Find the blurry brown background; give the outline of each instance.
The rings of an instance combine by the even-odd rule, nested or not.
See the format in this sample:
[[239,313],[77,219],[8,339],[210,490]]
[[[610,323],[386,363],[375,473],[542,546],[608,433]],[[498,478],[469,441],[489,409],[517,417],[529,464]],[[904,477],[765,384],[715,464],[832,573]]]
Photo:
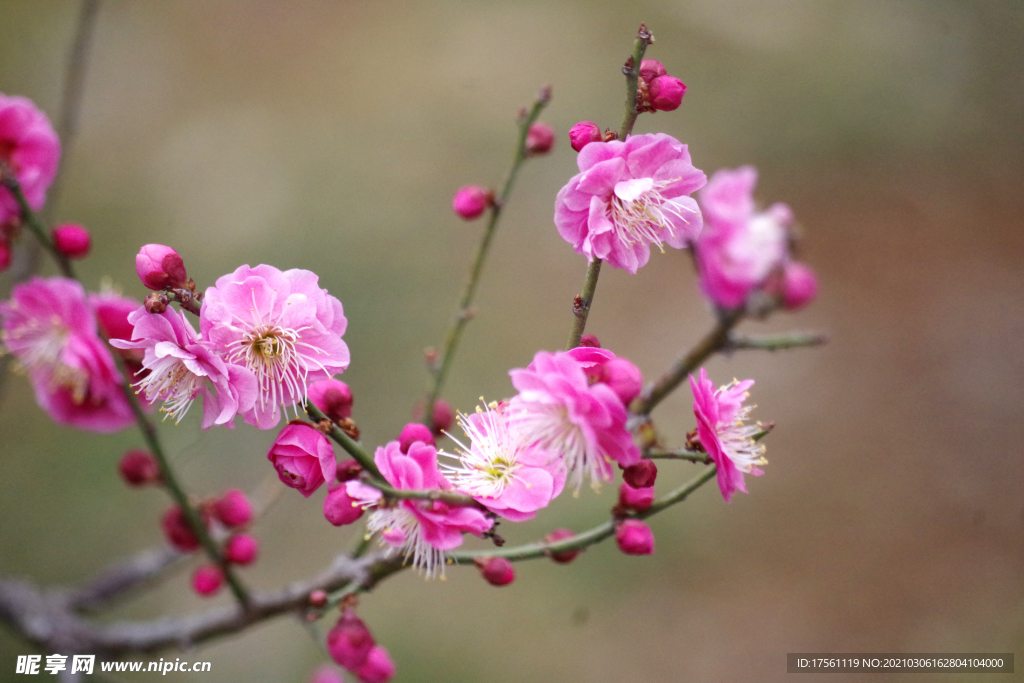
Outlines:
[[[399,665],[398,681],[774,681],[783,679],[790,651],[1024,652],[1024,499],[1021,495],[1024,391],[1024,135],[1024,7],[1018,2],[331,2],[119,2],[104,0],[87,78],[79,142],[67,157],[66,191],[55,216],[91,227],[95,253],[80,268],[92,288],[105,276],[141,299],[132,259],[141,243],[175,245],[201,286],[243,263],[311,268],[346,308],[357,418],[369,445],[395,437],[426,384],[421,349],[441,341],[482,226],[452,216],[450,195],[460,184],[499,182],[513,147],[513,114],[544,83],[554,84],[554,100],[544,117],[560,135],[554,154],[527,165],[503,224],[446,394],[460,408],[512,393],[506,371],[564,343],[585,265],[552,227],[552,198],[576,167],[564,133],[580,118],[617,128],[624,98],[620,68],[641,19],[658,37],[650,53],[690,87],[680,110],[640,118],[637,132],[665,131],[688,143],[696,165],[708,172],[752,162],[760,168],[759,200],[789,202],[804,230],[803,254],[821,276],[821,297],[809,310],[746,329],[824,328],[834,339],[825,349],[716,358],[708,365],[712,378],[755,377],[756,416],[779,423],[769,440],[768,473],[727,506],[712,486],[652,521],[658,546],[654,558],[628,558],[606,543],[565,568],[547,562],[521,563],[515,584],[497,591],[463,568],[432,584],[406,572],[363,600],[361,613]],[[114,471],[122,450],[141,444],[133,429],[109,438],[56,427],[36,408],[23,378],[13,378],[0,408],[0,571],[53,583],[78,581],[121,556],[161,541],[157,519],[168,502],[160,492],[126,490]],[[605,268],[588,330],[653,378],[711,325],[685,252],[656,255],[637,277]],[[54,116],[78,3],[1,0],[0,5],[0,92],[27,95]],[[354,530],[329,527],[320,514],[321,493],[308,501],[289,490],[256,529],[265,553],[244,578],[265,589],[317,570],[348,544]],[[196,494],[255,487],[271,472],[264,454],[274,435],[247,426],[201,433],[195,415],[164,432],[176,465]],[[213,662],[212,680],[301,682],[324,657],[302,628],[285,618],[184,656]],[[555,525],[583,528],[603,519],[614,491],[562,497],[540,521],[506,529],[512,543],[533,540]],[[189,593],[186,573],[116,612],[120,617],[192,612],[210,606]],[[656,411],[659,427],[678,443],[693,422],[685,388]],[[14,656],[29,650],[4,631],[0,636],[0,680],[13,679]],[[663,466],[660,489],[693,476],[692,465]],[[935,681],[976,679],[932,674]]]

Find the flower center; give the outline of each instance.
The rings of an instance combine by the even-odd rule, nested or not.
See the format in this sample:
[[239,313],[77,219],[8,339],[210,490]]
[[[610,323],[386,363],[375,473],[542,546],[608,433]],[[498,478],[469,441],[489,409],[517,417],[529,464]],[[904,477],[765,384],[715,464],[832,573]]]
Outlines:
[[454,465],[441,464],[441,468],[450,473],[450,479],[457,488],[471,495],[492,498],[498,498],[514,480],[521,466],[517,461],[517,445],[510,435],[505,417],[495,409],[483,410],[479,408],[477,414],[471,417],[460,413],[458,417],[459,425],[468,438],[471,445],[465,445],[453,436],[449,435],[458,446],[460,451],[457,455],[440,450],[439,454],[456,459],[458,463]]
[[23,367],[30,373],[48,373],[50,383],[54,388],[63,387],[69,390],[75,403],[80,405],[86,400],[88,393],[88,374],[80,369],[66,365],[61,359],[71,334],[57,316],[52,316],[49,320],[29,319],[2,335],[3,345],[16,356]]
[[151,372],[133,385],[145,394],[147,400],[152,403],[159,399],[164,401],[160,409],[165,415],[164,419],[171,418],[177,423],[184,417],[197,395],[201,385],[201,378],[190,371],[181,359],[173,357],[162,358],[151,368]]
[[243,364],[256,375],[260,390],[261,408],[291,403],[306,397],[306,386],[307,368],[298,349],[301,337],[298,331],[275,325],[264,324],[255,327],[244,333],[242,338],[231,343],[229,361]]
[[688,223],[683,211],[694,211],[663,196],[661,192],[677,180],[654,181],[650,178],[639,178],[619,182],[615,186],[614,191],[609,201],[608,217],[615,227],[616,236],[625,246],[630,247],[637,243],[654,244],[664,253],[663,243],[664,231],[667,230],[670,236],[674,234],[673,217]]

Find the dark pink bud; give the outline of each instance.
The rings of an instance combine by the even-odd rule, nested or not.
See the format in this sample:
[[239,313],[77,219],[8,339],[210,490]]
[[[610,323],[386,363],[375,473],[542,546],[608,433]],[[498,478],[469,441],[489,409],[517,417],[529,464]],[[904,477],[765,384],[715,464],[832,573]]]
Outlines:
[[253,519],[253,509],[245,494],[239,490],[233,489],[226,492],[214,505],[214,511],[217,517],[226,527],[240,527],[248,524]]
[[52,238],[56,249],[69,258],[81,258],[88,254],[91,244],[89,232],[82,225],[72,224],[68,224],[52,229]]
[[322,608],[327,604],[328,596],[324,590],[318,589],[311,592],[308,597],[308,602],[310,606],[317,608]]
[[639,71],[639,77],[649,84],[655,79],[660,76],[664,76],[667,72],[664,66],[659,61],[652,59],[643,59]]
[[616,541],[622,553],[633,555],[648,555],[654,553],[654,539],[652,531],[643,521],[633,519],[623,521],[616,530]]
[[572,127],[569,132],[570,144],[573,149],[578,152],[582,150],[584,146],[592,142],[600,141],[603,138],[599,127],[593,121],[581,121]]
[[257,540],[253,536],[246,534],[240,534],[230,538],[225,546],[224,552],[224,556],[227,561],[234,564],[243,565],[248,565],[252,563],[257,559],[259,551],[259,545]]
[[194,571],[192,582],[193,588],[200,596],[211,596],[218,592],[223,585],[224,577],[220,569],[214,565],[202,565]]
[[627,405],[640,394],[643,384],[640,370],[628,360],[621,357],[616,357],[603,364],[600,369],[600,380],[608,385],[616,394],[623,403]]
[[808,304],[816,297],[817,289],[817,279],[813,270],[805,264],[797,262],[791,262],[785,266],[783,274],[783,306],[789,310],[796,310]]
[[338,422],[351,416],[353,401],[353,395],[347,384],[339,380],[333,379],[328,379],[315,382],[309,385],[307,392],[309,400],[326,415],[328,419]]
[[536,122],[529,128],[525,144],[527,153],[534,155],[545,154],[551,150],[555,141],[555,135],[553,129],[548,124],[541,122]]
[[183,552],[190,552],[199,548],[200,542],[191,528],[183,511],[179,506],[173,506],[166,511],[161,521],[162,527],[166,537],[172,546]]
[[370,650],[366,662],[355,671],[356,675],[365,683],[385,683],[391,679],[394,675],[396,668],[387,651],[382,646],[376,645]]
[[355,500],[349,496],[344,485],[340,485],[328,493],[324,501],[323,509],[325,518],[334,526],[341,526],[353,523],[363,515],[363,508],[355,504]]
[[170,288],[187,288],[187,274],[181,257],[175,250],[167,246],[156,244],[150,244],[142,247],[136,258],[136,268],[139,278],[147,288],[157,291]]
[[160,473],[158,464],[151,454],[142,450],[131,450],[124,454],[119,465],[119,472],[126,483],[131,486],[142,486],[160,482]]
[[492,202],[493,194],[490,190],[479,186],[466,186],[459,189],[453,197],[452,208],[458,215],[467,220],[475,219],[485,211]]
[[432,424],[432,433],[438,437],[441,433],[450,429],[455,417],[454,412],[450,404],[445,399],[438,399],[434,405]]
[[649,100],[651,105],[655,110],[664,111],[673,111],[679,107],[686,91],[686,86],[680,79],[665,75],[656,77],[649,85]]
[[515,579],[514,570],[512,564],[508,559],[499,557],[492,557],[484,561],[478,562],[478,566],[484,579],[489,583],[495,586],[503,586],[511,583]]
[[339,482],[345,482],[357,478],[363,470],[362,466],[354,459],[348,459],[338,463],[337,468],[337,473],[336,477]]
[[[559,552],[551,552],[550,556],[553,561],[564,564],[571,562],[583,551],[577,549]],[[551,532],[544,537],[545,542],[551,543],[567,539],[575,536],[574,532],[568,529],[558,529]]]
[[282,483],[298,490],[307,498],[311,495],[326,481],[335,481],[337,474],[337,463],[331,446],[322,432],[302,423],[291,423],[280,432],[268,452],[268,458],[273,464]]
[[627,483],[623,482],[620,487],[618,506],[624,510],[643,511],[651,507],[654,499],[654,487],[634,488]]
[[656,465],[653,461],[644,459],[637,464],[623,469],[623,478],[626,483],[635,488],[643,488],[652,487],[655,483],[658,471]]
[[326,643],[328,652],[333,660],[342,667],[354,672],[366,662],[375,642],[372,635],[363,622],[353,613],[349,610],[344,613],[337,623],[330,631],[327,636]]
[[417,442],[422,442],[431,446],[435,446],[435,440],[430,430],[425,425],[418,423],[409,423],[402,429],[399,439],[400,449],[403,454],[408,453],[408,450],[412,443]]
[[596,336],[591,334],[583,334],[579,346],[582,347],[601,348],[601,344]]
[[10,265],[13,257],[13,253],[9,242],[6,238],[0,237],[0,272],[5,271]]

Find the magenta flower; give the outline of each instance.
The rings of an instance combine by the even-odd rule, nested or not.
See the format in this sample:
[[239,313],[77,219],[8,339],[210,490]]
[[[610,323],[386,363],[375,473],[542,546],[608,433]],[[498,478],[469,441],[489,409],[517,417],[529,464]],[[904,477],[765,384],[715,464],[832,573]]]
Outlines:
[[59,277],[45,279],[37,277],[14,287],[10,301],[0,303],[0,315],[3,319],[3,343],[26,370],[35,391],[37,402],[58,423],[98,432],[115,432],[134,422],[134,416],[123,392],[121,376],[106,345],[99,337],[96,317],[80,284],[73,280]]
[[528,368],[510,370],[511,381],[520,394],[511,399],[508,410],[510,427],[517,438],[529,445],[560,455],[578,492],[586,474],[596,489],[602,481],[611,481],[613,474],[612,462],[628,467],[639,461],[640,453],[626,427],[627,410],[622,400],[605,382],[589,382],[584,365],[568,352],[538,352]]
[[540,447],[523,441],[510,431],[505,406],[493,403],[485,410],[478,408],[476,413],[467,415],[459,413],[459,424],[469,441],[469,446],[451,436],[459,447],[458,454],[440,453],[458,460],[456,465],[444,466],[449,479],[457,489],[472,496],[489,510],[512,521],[523,521],[533,518],[538,510],[545,507],[563,491],[567,469],[558,454],[549,452]]
[[341,302],[318,286],[318,277],[310,271],[294,269],[283,272],[271,266],[262,265],[252,268],[246,265],[217,280],[216,286],[208,289],[201,309],[200,326],[203,338],[212,343],[228,362],[246,369],[257,377],[258,395],[254,405],[243,412],[244,421],[264,429],[272,428],[279,423],[281,411],[306,400],[308,383],[329,378],[349,367],[349,349],[342,339],[347,324]]
[[183,312],[171,309],[153,315],[140,306],[127,319],[133,327],[131,340],[111,339],[109,344],[119,349],[137,349],[145,351],[141,366],[148,371],[134,384],[151,404],[162,400],[161,413],[179,423],[197,397],[202,395],[204,404],[202,427],[206,429],[215,424],[232,426],[236,414],[251,409],[257,398],[256,378],[247,369],[225,363],[209,344],[200,339]]
[[691,374],[690,381],[694,397],[694,412],[697,419],[697,430],[701,445],[716,464],[718,484],[727,503],[735,491],[747,492],[743,475],[748,473],[759,477],[764,472],[757,467],[768,463],[764,456],[765,448],[752,438],[763,429],[759,423],[750,426],[747,422],[752,407],[742,405],[749,395],[746,390],[754,384],[754,380],[735,381],[716,390],[702,367],[696,380]]
[[303,423],[297,422],[286,426],[278,435],[268,452],[268,458],[273,464],[282,483],[298,490],[307,498],[311,495],[326,481],[334,481],[337,473],[337,463],[330,444],[321,432]]
[[586,346],[582,345],[566,352],[581,364],[590,382],[601,382],[609,386],[613,390],[623,403],[627,405],[640,394],[642,387],[642,376],[638,368],[625,358],[618,357],[611,351],[597,347]]
[[[0,160],[14,172],[30,207],[37,211],[44,205],[46,192],[55,177],[60,157],[60,143],[46,115],[26,98],[0,94]],[[0,187],[0,227],[19,219],[20,211],[14,196],[4,187]]]
[[674,248],[682,248],[699,235],[702,225],[701,210],[689,195],[707,182],[704,173],[693,166],[686,145],[665,134],[632,135],[625,141],[593,142],[582,148],[577,159],[579,171],[557,195],[555,206],[555,222],[561,236],[590,261],[598,258],[633,274],[649,260],[651,243],[663,251],[665,244]]
[[[493,526],[493,521],[476,507],[454,506],[438,501],[414,500],[402,499],[393,507],[380,507],[381,493],[355,479],[345,483],[347,493],[367,507],[376,507],[368,518],[367,527],[370,532],[380,532],[382,542],[393,552],[402,552],[414,567],[430,578],[444,574],[444,553],[461,545],[466,531],[479,536]],[[384,479],[394,488],[404,490],[440,489],[451,490],[452,486],[439,471],[437,460],[437,451],[433,446],[417,441],[409,445],[407,454],[402,453],[400,444],[396,439],[377,449],[374,460]]]

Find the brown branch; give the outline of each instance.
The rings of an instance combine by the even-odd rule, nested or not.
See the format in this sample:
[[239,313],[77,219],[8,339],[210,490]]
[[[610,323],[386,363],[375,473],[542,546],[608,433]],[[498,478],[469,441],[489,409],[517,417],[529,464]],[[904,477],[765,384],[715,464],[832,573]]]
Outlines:
[[94,612],[106,607],[112,602],[134,589],[153,582],[186,556],[170,547],[164,547],[145,550],[106,569],[92,581],[67,593],[69,607],[79,611]]

